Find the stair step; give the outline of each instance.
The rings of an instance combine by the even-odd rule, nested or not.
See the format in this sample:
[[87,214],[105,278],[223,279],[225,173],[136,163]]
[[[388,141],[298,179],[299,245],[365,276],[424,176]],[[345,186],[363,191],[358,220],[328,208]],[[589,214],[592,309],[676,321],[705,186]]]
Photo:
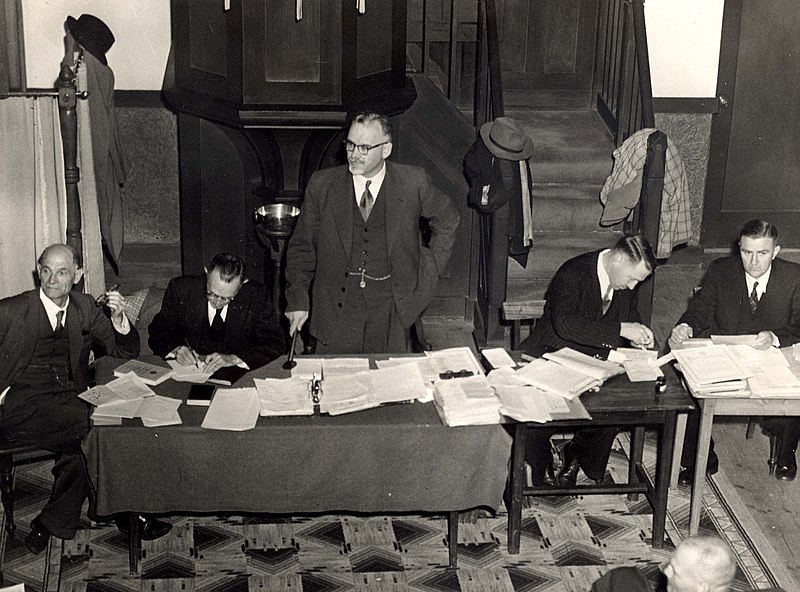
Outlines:
[[600,230],[599,221],[602,211],[602,206],[599,200],[601,185],[587,184],[541,184],[535,183],[533,189],[533,226],[535,231],[581,231],[590,232]]
[[522,89],[524,88],[508,88],[504,79],[504,89],[503,96],[506,111],[517,109],[563,110],[570,109],[592,109],[592,97],[591,93],[580,91]]

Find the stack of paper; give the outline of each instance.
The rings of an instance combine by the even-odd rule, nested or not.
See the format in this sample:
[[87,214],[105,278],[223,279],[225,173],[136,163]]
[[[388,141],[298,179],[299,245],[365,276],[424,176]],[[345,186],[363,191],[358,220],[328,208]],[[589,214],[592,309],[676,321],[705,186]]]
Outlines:
[[443,374],[451,373],[468,372],[475,376],[484,374],[484,369],[473,352],[469,347],[456,347],[430,352],[426,351],[425,354],[431,364],[432,375],[424,377],[435,382],[441,380]]
[[122,418],[130,418],[137,417],[137,412],[142,402],[146,398],[156,395],[136,374],[130,373],[115,379],[106,384],[96,386],[78,395],[82,399],[94,405],[95,409],[92,416],[94,423],[99,425],[120,424]]
[[737,361],[728,345],[711,345],[710,346],[676,350],[673,352],[682,372],[694,394],[698,396],[732,396],[741,397],[750,395],[746,380],[753,375]]
[[566,347],[554,352],[544,354],[544,358],[592,377],[602,382],[611,377],[622,373],[623,369],[619,364],[612,361],[604,360],[593,357],[570,348]]
[[550,360],[540,358],[534,360],[516,372],[516,377],[527,384],[568,399],[574,399],[587,390],[600,385],[603,381],[592,375]]
[[209,429],[240,431],[250,430],[254,428],[258,419],[260,411],[260,402],[258,393],[255,387],[246,388],[217,389],[203,421],[201,427]]
[[440,381],[436,383],[434,391],[434,403],[444,425],[453,426],[493,424],[501,422],[500,402],[494,390],[489,384],[485,376],[482,374],[474,376]]
[[259,398],[261,416],[279,416],[312,415],[314,410],[309,388],[309,380],[297,378],[281,379],[268,379],[253,378]]
[[131,373],[136,375],[146,384],[155,386],[171,377],[173,373],[171,369],[134,359],[127,361],[116,368],[114,374],[119,377]]
[[320,412],[332,415],[354,412],[379,406],[380,402],[375,394],[368,385],[366,378],[367,372],[348,376],[341,376],[325,377],[322,386],[322,393],[320,397]]

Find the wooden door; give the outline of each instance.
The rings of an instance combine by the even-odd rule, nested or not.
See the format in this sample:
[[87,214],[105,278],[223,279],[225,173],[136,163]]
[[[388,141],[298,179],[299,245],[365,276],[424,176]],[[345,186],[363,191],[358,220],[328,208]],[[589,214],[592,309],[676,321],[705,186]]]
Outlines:
[[762,218],[775,224],[779,228],[782,246],[800,246],[800,151],[797,146],[800,135],[800,14],[796,0],[727,0],[725,6],[717,92],[720,99],[720,108],[712,123],[710,160],[703,215],[702,242],[705,247],[729,246],[737,239],[739,226],[751,218]]

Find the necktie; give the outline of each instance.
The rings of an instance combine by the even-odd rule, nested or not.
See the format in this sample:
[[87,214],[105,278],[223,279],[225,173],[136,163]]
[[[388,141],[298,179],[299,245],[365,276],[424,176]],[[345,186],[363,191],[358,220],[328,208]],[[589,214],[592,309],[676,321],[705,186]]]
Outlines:
[[749,302],[752,314],[756,312],[758,305],[759,298],[757,292],[758,281],[754,282],[752,290],[749,296]]
[[64,328],[63,322],[64,312],[63,310],[59,310],[56,314],[56,319],[57,321],[56,326],[54,332],[56,333],[60,333]]
[[604,316],[610,307],[612,299],[612,288],[610,285],[607,289],[602,301],[602,312]]
[[374,197],[371,193],[369,189],[371,181],[366,182],[365,190],[361,197],[359,204],[359,208],[361,212],[362,217],[365,223],[367,221],[374,203]]
[[221,314],[222,309],[216,309],[214,317],[211,324],[211,328],[212,332],[217,333],[221,335],[224,331],[224,321]]

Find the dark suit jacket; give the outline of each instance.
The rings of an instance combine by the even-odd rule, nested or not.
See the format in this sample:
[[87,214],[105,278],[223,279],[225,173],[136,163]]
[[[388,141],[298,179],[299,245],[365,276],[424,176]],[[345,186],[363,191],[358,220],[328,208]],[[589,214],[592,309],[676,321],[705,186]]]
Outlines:
[[[342,299],[350,263],[353,238],[353,205],[355,198],[352,177],[346,166],[316,171],[309,180],[298,222],[288,244],[286,270],[288,311],[311,310],[311,334],[327,344],[338,326]],[[459,214],[449,198],[434,187],[428,175],[421,168],[387,162],[386,176],[377,199],[386,201],[386,235],[393,299],[404,326],[410,327],[432,299],[439,275],[444,271],[451,254],[459,221]],[[423,248],[419,224],[420,217],[427,218],[432,232],[428,248]]]
[[[72,292],[69,299],[65,327],[69,335],[70,363],[77,391],[82,392],[89,387],[88,367],[89,351],[94,348],[97,354],[128,358],[134,358],[138,355],[140,343],[138,334],[132,322],[130,331],[126,336],[116,332],[111,321],[96,304],[90,295]],[[0,301],[0,392],[13,383],[17,375],[28,366],[32,357],[39,325],[46,314],[39,298],[39,289],[34,289]]]
[[609,350],[628,342],[619,335],[621,322],[641,322],[636,305],[636,290],[615,290],[609,312],[604,316],[602,312],[602,299],[597,271],[597,262],[600,251],[595,251],[570,259],[561,266],[553,278],[548,289],[542,318],[538,320],[529,338],[520,345],[520,349],[539,356],[543,349],[552,350],[569,347],[590,355],[608,356]]
[[[238,355],[252,370],[265,364],[283,354],[285,345],[284,336],[267,291],[260,282],[248,281],[243,285],[233,301],[229,303],[226,318],[222,353]],[[179,276],[171,280],[164,295],[161,309],[149,326],[149,346],[155,354],[164,357],[177,347],[188,342],[198,353],[207,354],[214,353],[199,350],[203,326],[208,324],[206,288],[206,276]]]
[[634,567],[621,567],[610,570],[592,585],[591,592],[660,592],[666,588],[661,586],[656,590],[652,587],[643,573]]
[[[701,288],[677,323],[687,323],[692,329],[695,337],[707,336],[713,334],[732,334],[743,333],[739,330],[742,313],[750,314],[748,308],[742,305],[748,301],[745,273],[740,257],[736,255],[719,259],[712,262],[703,279]],[[800,341],[800,265],[777,258],[773,262],[767,289],[760,301],[752,324],[760,331],[767,330],[772,331],[778,337],[782,348]]]

